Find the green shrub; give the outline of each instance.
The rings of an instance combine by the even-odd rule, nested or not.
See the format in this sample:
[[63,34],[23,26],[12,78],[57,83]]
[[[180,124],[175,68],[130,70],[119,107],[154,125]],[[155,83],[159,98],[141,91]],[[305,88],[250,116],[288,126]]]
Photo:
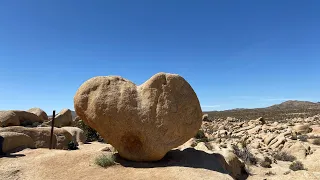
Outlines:
[[103,141],[103,140],[97,131],[86,124],[84,121],[80,120],[79,120],[75,126],[83,130],[87,138],[88,143],[89,142],[96,141],[101,141],[99,142]]
[[269,157],[265,157],[264,159],[265,160],[259,163],[261,167],[267,168],[271,168],[272,161]]
[[68,150],[77,150],[78,148],[78,146],[76,142],[72,141],[71,140],[68,144]]
[[303,167],[305,166],[302,164],[303,163],[299,161],[295,161],[291,163],[289,167],[289,169],[293,170],[294,171],[303,170],[307,170]]
[[208,139],[205,135],[204,131],[200,129],[201,130],[198,130],[197,134],[195,136],[197,142],[208,142]]
[[113,154],[103,154],[99,156],[95,159],[95,164],[96,164],[102,167],[106,167],[111,166],[116,164],[115,162],[115,158]]
[[204,131],[200,129],[201,130],[198,130],[197,134],[195,136],[196,139],[199,139],[206,138]]
[[289,154],[285,152],[279,151],[281,152],[278,152],[272,156],[277,160],[286,161],[288,161],[292,162],[296,160],[296,157]]

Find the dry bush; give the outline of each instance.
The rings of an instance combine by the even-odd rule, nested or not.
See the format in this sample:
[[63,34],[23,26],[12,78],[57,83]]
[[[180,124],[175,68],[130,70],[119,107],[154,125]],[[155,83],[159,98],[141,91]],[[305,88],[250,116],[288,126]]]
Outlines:
[[235,154],[247,164],[254,165],[258,164],[257,163],[257,160],[255,156],[249,151],[247,147],[245,147],[241,149],[237,146],[235,145],[233,146],[234,152]]
[[306,170],[306,169],[302,163],[303,162],[297,161],[295,161],[291,163],[289,167],[289,169],[293,170],[294,171],[302,170]]
[[259,163],[261,167],[267,168],[271,168],[272,161],[269,157],[265,157],[264,159],[265,160]]
[[95,164],[96,164],[102,167],[106,167],[111,166],[116,164],[115,162],[115,158],[113,154],[103,154],[99,156],[95,159]]
[[288,161],[292,162],[296,160],[296,157],[289,154],[285,152],[281,151],[279,152],[278,152],[272,156],[277,160],[284,161]]

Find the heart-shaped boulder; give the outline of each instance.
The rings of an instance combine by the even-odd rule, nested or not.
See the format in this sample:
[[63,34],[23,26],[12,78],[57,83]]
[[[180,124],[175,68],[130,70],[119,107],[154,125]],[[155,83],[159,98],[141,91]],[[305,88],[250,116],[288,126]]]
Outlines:
[[101,136],[109,143],[114,146],[122,157],[130,160],[139,161],[151,161],[160,160],[170,150],[184,143],[195,135],[201,126],[202,118],[202,112],[199,101],[195,92],[186,80],[177,74],[158,73],[141,85],[137,86],[128,80],[118,76],[100,76],[92,78],[83,83],[77,91],[74,98],[74,104],[75,110],[78,116],[91,127],[98,131]]

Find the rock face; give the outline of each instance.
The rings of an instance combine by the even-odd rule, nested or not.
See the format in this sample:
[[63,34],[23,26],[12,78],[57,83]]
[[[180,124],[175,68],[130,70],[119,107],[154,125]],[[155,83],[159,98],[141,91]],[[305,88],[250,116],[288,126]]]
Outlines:
[[309,124],[298,124],[294,126],[293,129],[294,130],[298,133],[302,134],[306,134],[312,131],[312,129],[311,129]]
[[[72,124],[72,114],[70,109],[62,109],[56,117],[55,116],[54,126],[57,127],[71,126]],[[46,123],[49,125],[51,125],[52,120],[51,120]]]
[[48,120],[48,116],[47,116],[46,112],[39,108],[32,108],[27,111],[28,112],[32,113],[36,115],[43,121],[44,121]]
[[72,136],[74,142],[79,143],[85,143],[87,139],[83,130],[77,127],[62,127],[62,129],[64,129],[69,132]]
[[90,126],[98,131],[100,135],[116,148],[121,156],[127,159],[137,161],[152,161],[161,159],[171,149],[177,147],[187,141],[196,134],[201,125],[202,119],[202,112],[199,101],[196,94],[186,80],[180,76],[175,74],[158,73],[141,85],[137,86],[128,80],[118,76],[103,76],[91,78],[82,85],[76,93],[74,99],[75,110],[78,116]]
[[0,143],[0,153],[9,153],[17,149],[18,148],[33,148],[35,147],[34,142],[31,137],[22,133],[12,132],[0,132],[0,139],[2,139]]
[[19,117],[13,112],[15,111],[0,111],[0,127],[12,126],[16,126],[20,125]]
[[44,121],[41,119],[36,115],[32,113],[24,111],[14,110],[10,110],[8,111],[0,111],[0,127],[13,126],[21,125],[24,126],[32,126],[33,123],[38,122],[40,123]]
[[[45,127],[29,128],[18,126],[12,126],[10,127],[0,128],[0,133],[5,132],[12,132],[21,133],[26,135],[30,137],[33,141],[35,145],[35,148],[47,148],[49,147],[50,137],[50,132],[51,128],[49,127]],[[68,147],[68,143],[72,140],[72,136],[69,132],[64,129],[60,128],[54,128],[53,144],[55,149],[67,149]]]

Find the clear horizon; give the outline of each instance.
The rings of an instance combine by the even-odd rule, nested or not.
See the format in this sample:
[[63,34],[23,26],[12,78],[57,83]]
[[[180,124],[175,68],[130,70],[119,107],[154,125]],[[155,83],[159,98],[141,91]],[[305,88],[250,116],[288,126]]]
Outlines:
[[58,112],[65,107],[73,110],[73,96],[83,82],[95,76],[119,75],[137,84],[142,83],[158,72],[176,73],[185,78],[191,85],[198,96],[203,111],[266,107],[289,100],[296,100],[316,102],[320,101],[320,59],[320,12],[317,7],[320,7],[320,1],[312,0],[306,2],[290,0],[261,2],[245,0],[240,2],[208,1],[194,3],[194,1],[149,1],[145,0],[131,1],[96,1],[88,3],[81,0],[76,3],[61,1],[48,2],[31,0],[18,2],[4,1],[0,7],[0,26],[5,28],[0,28],[0,82],[0,110],[18,109],[25,110],[35,107],[43,108],[50,115],[53,109]]

